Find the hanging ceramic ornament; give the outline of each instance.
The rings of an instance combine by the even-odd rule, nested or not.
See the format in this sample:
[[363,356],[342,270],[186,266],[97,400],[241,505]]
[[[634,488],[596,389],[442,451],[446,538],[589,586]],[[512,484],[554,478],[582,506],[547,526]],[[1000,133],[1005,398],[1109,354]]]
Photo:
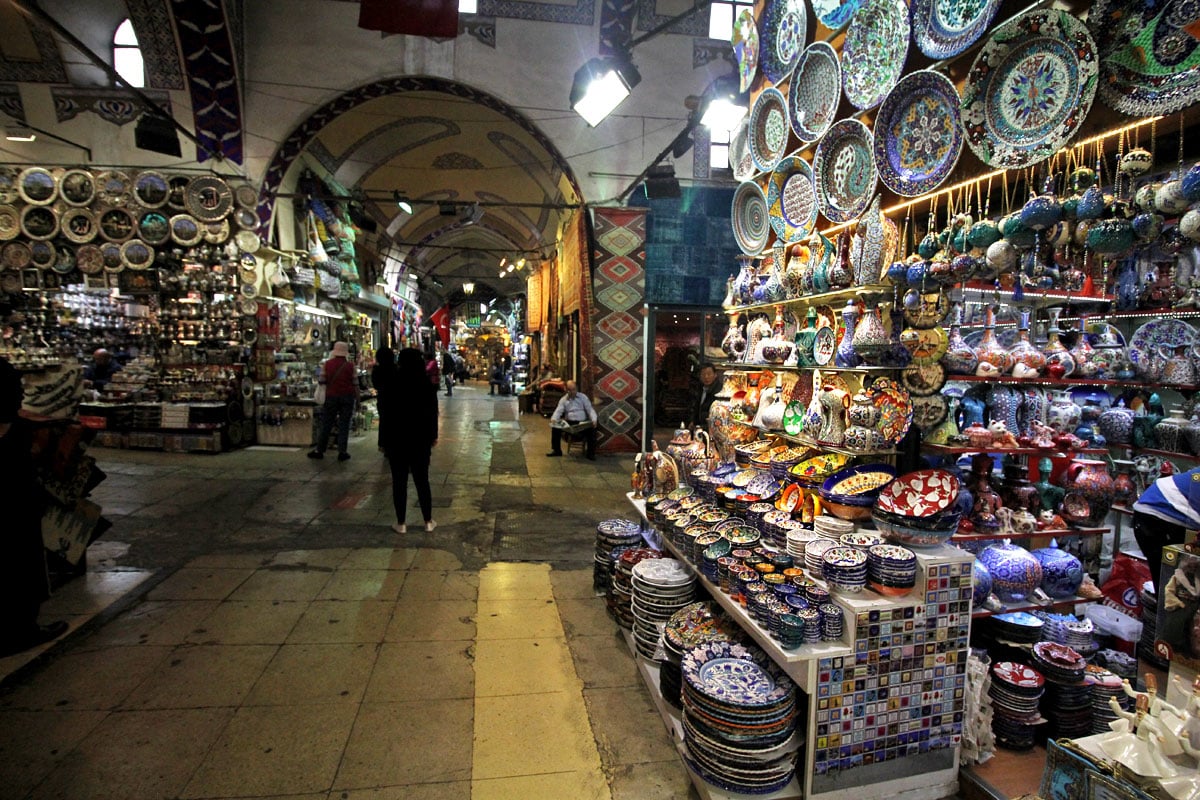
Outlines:
[[1134,148],[1127,152],[1120,160],[1118,167],[1120,174],[1133,178],[1139,177],[1147,173],[1153,165],[1153,157],[1151,153],[1143,148]]

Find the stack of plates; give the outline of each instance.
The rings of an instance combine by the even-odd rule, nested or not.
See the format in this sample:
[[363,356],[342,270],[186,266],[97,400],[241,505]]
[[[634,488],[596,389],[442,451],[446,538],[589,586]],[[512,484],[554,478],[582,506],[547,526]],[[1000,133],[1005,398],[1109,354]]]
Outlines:
[[830,600],[830,594],[828,590],[814,583],[810,583],[805,590],[806,592],[805,597],[810,605],[814,608]]
[[794,613],[795,609],[779,616],[780,628],[778,638],[783,649],[791,650],[796,649],[804,644],[804,636],[806,624],[804,619]]
[[639,545],[642,540],[640,525],[636,522],[623,519],[608,519],[597,524],[595,546],[593,588],[599,592],[607,592],[610,585],[613,566],[612,553],[618,548],[627,548]]
[[790,679],[760,651],[729,642],[709,642],[689,649],[682,659],[685,758],[692,769],[706,781],[726,791],[763,795],[782,788],[792,779],[800,743],[796,731],[796,690]]
[[868,555],[864,551],[851,547],[834,546],[823,553],[823,574],[830,588],[845,592],[861,592],[867,581],[867,565]]
[[813,524],[814,531],[820,536],[840,543],[840,536],[854,532],[855,527],[853,522],[826,515],[815,517]]
[[1028,750],[1034,746],[1034,726],[1046,722],[1038,713],[1039,701],[1044,691],[1045,680],[1037,671],[1026,665],[1014,662],[999,662],[993,666],[991,686],[988,693],[993,705],[993,729],[998,745],[1013,750]]
[[632,630],[634,621],[631,605],[633,591],[631,578],[633,568],[642,561],[648,559],[659,559],[663,557],[660,552],[647,548],[628,548],[620,553],[616,560],[616,565],[613,573],[611,586],[606,598],[609,611],[621,627]]
[[823,603],[818,607],[821,629],[821,639],[825,641],[836,641],[841,639],[844,627],[844,616],[841,607],[833,603]]
[[883,536],[876,533],[865,531],[855,531],[855,532],[844,534],[839,538],[839,543],[843,546],[856,548],[865,552],[874,546],[883,544],[887,541]]
[[786,552],[794,558],[797,563],[805,564],[805,552],[807,543],[811,542],[816,538],[813,531],[802,528],[792,530],[788,530],[786,537]]
[[1047,676],[1046,689],[1040,705],[1044,717],[1048,720],[1047,731],[1048,737],[1056,740],[1063,737],[1074,739],[1088,735],[1092,729],[1091,688],[1082,682],[1075,684],[1063,684],[1050,680]]
[[757,502],[749,505],[745,513],[747,520],[751,525],[759,530],[765,537],[767,532],[764,526],[764,515],[775,512],[777,512],[774,505],[768,502]]
[[800,609],[795,610],[795,615],[801,619],[804,625],[803,629],[802,642],[805,644],[817,643],[821,641],[822,626],[821,621],[821,615],[819,609],[815,607]]
[[810,541],[806,544],[804,553],[805,565],[810,573],[817,576],[823,576],[824,554],[838,545],[832,540],[823,538]]
[[1044,624],[1042,620],[1031,614],[1024,612],[1009,612],[991,617],[993,629],[997,638],[1010,642],[1032,644],[1041,640]]
[[1137,658],[1121,651],[1109,649],[1099,650],[1095,655],[1094,662],[1097,666],[1103,667],[1120,677],[1136,682],[1138,663]]
[[632,596],[631,607],[634,619],[633,630],[638,653],[648,659],[654,660],[659,640],[659,625],[666,622],[676,611],[692,602],[695,590],[695,579],[684,564],[674,559],[660,558],[641,561],[632,568]]
[[1094,638],[1095,629],[1092,620],[1087,618],[1080,620],[1072,620],[1064,623],[1064,635],[1062,643],[1078,652],[1086,657],[1095,653],[1098,648]]
[[703,563],[705,551],[711,546],[720,542],[724,542],[725,546],[723,555],[731,551],[731,546],[721,533],[714,530],[705,530],[694,537],[690,537],[690,551],[682,550],[683,554],[695,565],[699,566]]
[[868,578],[871,588],[885,595],[905,595],[915,585],[917,568],[916,555],[905,547],[891,544],[878,544],[869,548],[867,552]]
[[1052,642],[1039,642],[1033,646],[1033,666],[1047,679],[1064,684],[1079,684],[1083,679],[1086,661],[1079,653],[1067,646]]
[[715,584],[719,581],[719,561],[723,558],[728,557],[732,547],[727,540],[721,538],[705,549],[699,566],[704,576]]
[[1088,686],[1091,711],[1091,734],[1111,733],[1110,723],[1117,719],[1117,714],[1111,709],[1110,698],[1116,698],[1123,709],[1128,710],[1132,701],[1124,694],[1121,677],[1106,669],[1090,665],[1085,672],[1085,682]]
[[738,626],[727,619],[714,602],[696,602],[683,607],[669,618],[663,629],[663,647],[667,658],[660,662],[660,688],[665,699],[675,707],[680,707],[682,682],[681,663],[687,649],[703,643],[717,641],[742,641],[745,635]]

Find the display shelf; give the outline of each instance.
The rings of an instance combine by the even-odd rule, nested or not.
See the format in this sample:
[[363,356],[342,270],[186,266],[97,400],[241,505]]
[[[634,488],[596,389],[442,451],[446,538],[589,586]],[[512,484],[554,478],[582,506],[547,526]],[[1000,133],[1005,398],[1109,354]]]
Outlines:
[[971,618],[976,619],[1007,613],[1052,608],[1067,605],[1083,604],[1094,602],[1101,598],[1087,598],[1080,596],[1076,596],[1069,598],[1053,599],[1048,603],[1020,603],[1002,604],[1001,609],[993,611],[988,609],[973,609]]
[[898,451],[894,448],[888,448],[880,450],[854,450],[838,446],[829,445],[798,435],[793,435],[778,431],[762,431],[768,435],[777,436],[789,441],[812,448],[846,455],[854,457],[858,456],[871,457],[878,456],[895,455]]
[[[1159,309],[1145,309],[1121,311],[1112,311],[1094,315],[1088,315],[1089,321],[1106,321],[1128,319],[1172,318],[1183,319],[1200,319],[1200,309],[1167,308]],[[1059,318],[1059,322],[1078,321],[1080,317],[1063,315]]]
[[1183,453],[1153,448],[1137,447],[1130,445],[1111,445],[1110,448],[1125,449],[1129,450],[1136,455],[1154,455],[1166,458],[1177,459],[1181,459],[1194,462],[1200,462],[1200,456],[1195,455],[1188,453]]
[[1109,453],[1108,448],[1084,448],[1068,452],[1054,451],[1048,451],[1041,448],[1028,447],[1020,448],[997,448],[993,447],[983,448],[967,445],[961,446],[945,445],[930,443],[922,443],[921,449],[930,453],[942,455],[959,455],[973,453],[985,453],[1009,455],[1037,455],[1052,458],[1065,458],[1080,455],[1099,455]]
[[1199,390],[1200,385],[1180,385],[1152,384],[1145,381],[1092,378],[1056,378],[1050,377],[1028,378],[1020,378],[1009,376],[949,375],[946,380],[947,383],[958,382],[974,382],[1007,385],[1047,386],[1070,387],[1090,387],[1097,386],[1106,387],[1161,390],[1163,388],[1170,388],[1181,392]]
[[1134,512],[1132,508],[1121,505],[1112,505],[1110,511],[1127,516],[1132,516]]
[[812,372],[816,371],[840,373],[896,373],[903,369],[898,367],[878,366],[839,367],[831,365],[821,366],[802,366],[781,364],[729,362],[718,362],[713,366],[730,371],[742,371],[749,372],[766,370],[775,371],[798,372]]
[[1010,305],[1045,307],[1064,304],[1080,304],[1103,305],[1113,303],[1116,298],[1112,295],[1084,295],[1067,291],[1032,289],[1027,288],[1023,290],[1024,297],[1019,300],[1012,300],[1012,289],[999,289],[995,285],[979,281],[970,281],[962,286],[962,294],[979,296],[1000,294],[1003,301]]
[[1014,532],[987,534],[956,534],[951,537],[951,544],[955,544],[982,541],[992,541],[1006,539],[1022,539],[1084,535],[1096,535],[1108,533],[1112,530],[1108,527],[1097,527],[1093,528],[1074,528],[1042,530],[1027,534],[1019,534]]
[[859,285],[822,293],[811,294],[806,296],[775,301],[758,303],[740,306],[730,306],[725,309],[725,313],[743,313],[768,310],[778,306],[793,306],[798,305],[804,307],[823,305],[831,305],[858,297],[870,296],[893,295],[897,290],[897,286],[878,284]]

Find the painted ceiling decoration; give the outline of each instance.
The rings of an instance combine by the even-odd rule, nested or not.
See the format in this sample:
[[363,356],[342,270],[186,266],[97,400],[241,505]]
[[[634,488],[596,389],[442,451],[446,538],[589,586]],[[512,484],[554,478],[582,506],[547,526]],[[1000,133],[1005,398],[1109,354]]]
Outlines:
[[43,24],[31,19],[6,3],[0,19],[5,29],[6,48],[9,53],[19,52],[20,58],[9,58],[0,53],[0,81],[39,83],[67,83],[67,74],[53,33]]
[[[53,87],[51,91],[57,119],[60,123],[72,119],[84,112],[92,112],[106,121],[121,126],[137,119],[143,111],[141,105],[126,92],[106,87]],[[169,113],[171,105],[169,92],[158,90],[142,90]]]
[[600,44],[599,53],[603,56],[617,55],[625,51],[632,36],[632,30],[637,7],[637,0],[601,0]]
[[0,84],[0,113],[3,113],[14,119],[21,121],[25,121],[25,115],[23,103],[20,94],[18,84]]
[[[195,134],[205,148],[239,165],[243,160],[243,126],[241,98],[232,33],[222,4],[216,0],[172,0],[176,31],[187,68],[187,79],[194,115]],[[198,148],[197,160],[202,163],[208,159],[208,155]]]
[[124,0],[143,58],[147,87],[170,90],[180,90],[185,89],[183,71],[180,62],[169,0]]
[[455,151],[439,154],[433,161],[431,165],[434,169],[443,170],[479,170],[484,168],[483,164],[477,159],[465,153]]

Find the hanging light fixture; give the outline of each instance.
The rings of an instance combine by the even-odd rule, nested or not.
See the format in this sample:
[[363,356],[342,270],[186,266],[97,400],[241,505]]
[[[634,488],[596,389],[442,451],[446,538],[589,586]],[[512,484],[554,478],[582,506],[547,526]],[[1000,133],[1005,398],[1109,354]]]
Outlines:
[[410,200],[404,194],[397,190],[393,192],[393,199],[400,211],[406,214],[413,214],[413,208]]
[[468,281],[462,284],[462,288],[465,295],[469,296],[473,294],[475,287],[474,282]]
[[640,74],[628,58],[596,57],[585,63],[575,74],[570,95],[570,105],[591,127],[595,127],[609,115],[626,99],[641,80]]

